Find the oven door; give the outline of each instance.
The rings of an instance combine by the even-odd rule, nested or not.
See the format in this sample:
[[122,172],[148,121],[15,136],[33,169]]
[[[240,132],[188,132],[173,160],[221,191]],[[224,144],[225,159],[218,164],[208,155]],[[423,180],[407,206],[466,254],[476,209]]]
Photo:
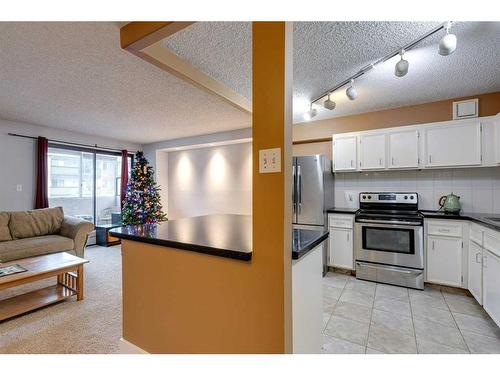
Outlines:
[[423,269],[423,226],[371,223],[355,223],[354,234],[354,245],[356,260],[391,265],[414,268]]

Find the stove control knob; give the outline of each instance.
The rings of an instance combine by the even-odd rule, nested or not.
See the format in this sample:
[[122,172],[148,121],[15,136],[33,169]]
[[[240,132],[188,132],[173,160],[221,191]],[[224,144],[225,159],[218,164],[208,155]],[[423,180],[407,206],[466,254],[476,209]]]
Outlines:
[[411,197],[410,195],[410,199],[413,200],[414,198],[413,194]]
[[368,199],[371,199],[371,195],[368,195]]
[[408,196],[405,195],[404,198],[406,201],[408,198]]
[[363,195],[362,198],[365,199],[366,199],[366,195]]

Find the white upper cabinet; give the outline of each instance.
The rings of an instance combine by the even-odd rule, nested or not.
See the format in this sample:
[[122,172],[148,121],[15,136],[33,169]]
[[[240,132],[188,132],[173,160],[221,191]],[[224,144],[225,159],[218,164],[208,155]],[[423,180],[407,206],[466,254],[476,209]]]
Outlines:
[[358,143],[356,134],[349,136],[337,136],[333,137],[333,171],[357,171],[357,143]]
[[481,165],[481,123],[476,120],[460,120],[444,124],[428,125],[423,127],[424,137],[425,157],[424,163],[426,167],[445,167],[468,166]]
[[415,129],[411,130],[402,130],[388,133],[388,157],[389,155],[388,164],[388,168],[414,169],[419,167],[419,134],[418,130]]
[[360,148],[360,169],[365,170],[386,169],[386,134],[375,133],[373,134],[362,134],[359,136]]

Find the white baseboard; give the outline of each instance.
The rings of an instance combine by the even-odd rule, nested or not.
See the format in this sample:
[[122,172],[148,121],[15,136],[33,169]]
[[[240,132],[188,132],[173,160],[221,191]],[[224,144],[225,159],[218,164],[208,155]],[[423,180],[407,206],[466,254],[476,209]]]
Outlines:
[[149,353],[137,346],[129,342],[123,338],[120,338],[119,343],[119,353],[122,354],[149,354]]

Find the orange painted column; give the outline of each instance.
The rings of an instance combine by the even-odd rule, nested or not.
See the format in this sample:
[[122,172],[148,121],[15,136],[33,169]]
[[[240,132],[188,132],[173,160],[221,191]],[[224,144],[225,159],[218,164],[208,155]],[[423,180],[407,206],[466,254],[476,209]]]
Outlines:
[[[292,176],[291,172],[292,158],[292,90],[293,77],[292,24],[283,22],[254,22],[252,29],[253,61],[252,92],[253,184],[253,245],[255,261],[264,262],[267,268],[277,276],[272,285],[268,286],[274,290],[276,305],[271,307],[282,311],[282,315],[279,319],[282,330],[282,347],[277,348],[279,352],[291,352],[292,333],[291,312],[291,249],[292,227],[291,198]],[[281,173],[259,173],[259,150],[272,148],[281,148]]]

